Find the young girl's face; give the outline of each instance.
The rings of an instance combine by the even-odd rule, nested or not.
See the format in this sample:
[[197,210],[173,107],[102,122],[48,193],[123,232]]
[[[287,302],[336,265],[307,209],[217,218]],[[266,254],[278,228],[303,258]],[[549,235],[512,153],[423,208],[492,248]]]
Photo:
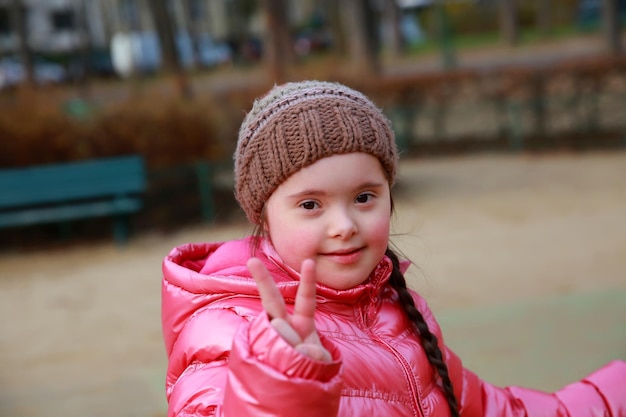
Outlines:
[[298,272],[304,259],[313,259],[316,263],[317,281],[336,289],[348,289],[365,281],[384,255],[389,239],[391,204],[389,184],[378,159],[371,155],[363,153],[350,153],[324,158],[296,172],[277,188],[266,203],[266,230],[275,249],[286,264]]

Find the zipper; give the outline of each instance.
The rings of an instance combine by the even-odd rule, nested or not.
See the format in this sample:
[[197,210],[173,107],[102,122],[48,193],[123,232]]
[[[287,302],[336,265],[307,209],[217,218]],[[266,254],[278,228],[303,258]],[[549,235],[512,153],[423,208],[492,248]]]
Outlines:
[[422,406],[422,391],[420,385],[412,377],[412,373],[410,370],[410,366],[406,359],[395,349],[373,332],[372,332],[367,324],[367,319],[365,309],[361,306],[359,309],[361,314],[358,314],[357,317],[360,317],[361,324],[364,330],[369,334],[372,339],[385,347],[396,359],[404,371],[405,377],[409,384],[411,394],[411,397],[415,399],[414,405],[414,409],[418,409],[420,417],[426,417],[425,413]]

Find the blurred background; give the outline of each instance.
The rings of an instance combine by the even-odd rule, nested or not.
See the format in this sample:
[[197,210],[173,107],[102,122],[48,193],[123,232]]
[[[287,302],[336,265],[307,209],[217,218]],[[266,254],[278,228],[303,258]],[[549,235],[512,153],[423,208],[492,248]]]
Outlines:
[[[0,0],[0,167],[10,168],[124,155],[140,155],[147,166],[148,183],[143,214],[134,224],[137,229],[166,228],[232,214],[232,207],[215,211],[214,195],[225,205],[231,193],[220,194],[224,186],[209,188],[222,171],[228,176],[238,125],[254,99],[275,83],[304,78],[336,80],[361,90],[383,108],[393,122],[399,145],[406,155],[427,155],[465,151],[621,147],[625,137],[623,27],[626,11],[625,0],[478,1],[380,0],[311,1],[303,0],[202,0],[168,1],[114,0],[82,1],[74,0],[22,1]],[[0,245],[13,245],[25,239],[24,230],[5,230]],[[195,187],[199,192],[185,193]],[[177,218],[174,225],[166,219]]]
[[[396,189],[398,246],[419,266],[410,280],[440,314],[450,342],[469,366],[491,382],[553,389],[580,377],[613,358],[626,359],[626,219],[626,61],[624,46],[626,0],[0,0],[0,327],[0,416],[163,416],[165,358],[160,337],[160,261],[173,246],[191,241],[231,239],[250,232],[232,194],[232,156],[239,126],[254,99],[279,82],[314,78],[342,82],[370,96],[391,119],[402,154],[400,180]],[[132,156],[138,164],[132,207],[122,221],[115,212],[93,217],[79,214],[79,203],[64,195],[70,214],[55,218],[48,209],[60,205],[28,181],[53,175],[33,169]],[[30,203],[13,197],[31,187]],[[79,169],[62,181],[81,179]]]

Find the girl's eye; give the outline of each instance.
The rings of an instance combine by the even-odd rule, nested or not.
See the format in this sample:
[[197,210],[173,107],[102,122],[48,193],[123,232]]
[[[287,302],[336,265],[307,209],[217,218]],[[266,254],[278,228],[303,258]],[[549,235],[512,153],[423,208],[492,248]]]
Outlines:
[[361,204],[369,202],[373,197],[373,195],[369,193],[362,193],[357,196],[355,200],[357,203],[361,203]]
[[300,206],[306,210],[313,210],[317,208],[318,208],[318,204],[314,201],[305,201],[300,204]]

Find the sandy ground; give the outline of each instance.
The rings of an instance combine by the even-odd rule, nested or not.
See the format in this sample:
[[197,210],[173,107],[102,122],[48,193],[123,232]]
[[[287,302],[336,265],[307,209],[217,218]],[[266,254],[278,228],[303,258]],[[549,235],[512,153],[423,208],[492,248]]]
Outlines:
[[[469,366],[491,383],[522,384],[542,389],[553,389],[583,375],[612,358],[626,358],[626,152],[538,155],[481,155],[402,162],[395,200],[394,242],[417,265],[408,276],[412,286],[424,294],[439,317],[449,343]],[[127,248],[118,250],[111,243],[44,252],[0,253],[0,416],[122,417],[164,415],[163,374],[166,366],[160,331],[160,261],[173,246],[192,241],[229,239],[245,235],[250,229],[245,223],[215,226],[200,226],[174,234],[135,236]]]

